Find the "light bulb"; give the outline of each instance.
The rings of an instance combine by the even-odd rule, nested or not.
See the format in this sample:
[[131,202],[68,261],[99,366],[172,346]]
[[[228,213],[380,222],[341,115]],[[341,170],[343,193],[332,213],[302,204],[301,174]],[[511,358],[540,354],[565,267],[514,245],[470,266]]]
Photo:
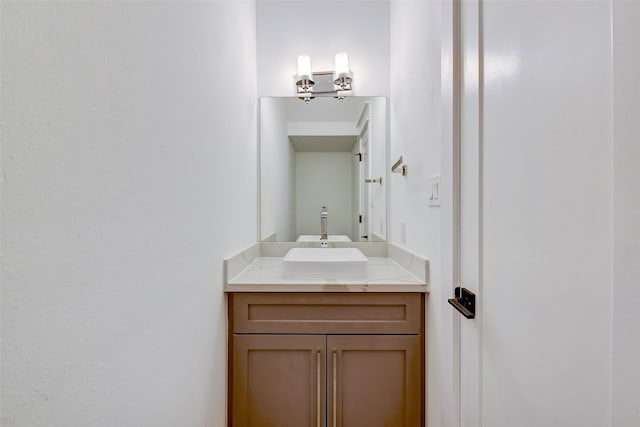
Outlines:
[[297,78],[300,80],[311,79],[311,66],[310,57],[307,55],[300,55],[297,59]]
[[348,55],[344,52],[335,54],[335,68],[336,78],[347,77],[350,75],[349,68],[349,64]]

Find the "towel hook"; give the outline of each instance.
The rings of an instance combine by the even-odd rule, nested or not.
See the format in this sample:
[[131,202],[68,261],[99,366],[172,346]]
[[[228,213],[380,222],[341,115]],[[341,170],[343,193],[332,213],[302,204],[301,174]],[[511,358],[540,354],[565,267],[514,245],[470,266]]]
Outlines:
[[392,173],[401,173],[403,177],[407,175],[407,165],[403,163],[403,158],[401,155],[399,158],[392,167],[391,170]]

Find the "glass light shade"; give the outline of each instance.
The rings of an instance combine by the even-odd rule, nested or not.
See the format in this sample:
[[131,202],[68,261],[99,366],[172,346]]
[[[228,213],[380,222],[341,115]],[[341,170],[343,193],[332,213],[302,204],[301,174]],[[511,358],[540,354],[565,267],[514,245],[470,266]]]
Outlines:
[[307,55],[300,55],[297,59],[297,78],[300,80],[307,79],[311,79],[311,66],[310,57]]
[[344,52],[335,54],[335,72],[337,78],[350,76],[348,55]]

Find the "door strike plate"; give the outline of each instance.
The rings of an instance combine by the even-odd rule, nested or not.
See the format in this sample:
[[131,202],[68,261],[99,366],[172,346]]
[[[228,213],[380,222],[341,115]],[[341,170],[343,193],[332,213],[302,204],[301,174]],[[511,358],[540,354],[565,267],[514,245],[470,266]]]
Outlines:
[[449,299],[448,298],[448,302],[466,318],[469,319],[475,319],[475,294],[467,289],[460,287],[455,287],[455,298]]

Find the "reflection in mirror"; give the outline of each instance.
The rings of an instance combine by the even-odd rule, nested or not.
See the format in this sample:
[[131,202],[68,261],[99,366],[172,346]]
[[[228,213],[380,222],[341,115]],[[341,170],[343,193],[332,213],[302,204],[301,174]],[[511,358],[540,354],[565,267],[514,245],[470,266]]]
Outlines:
[[318,97],[307,104],[295,98],[260,98],[260,216],[259,241],[321,241],[321,207],[326,206],[328,211],[327,232],[329,241],[386,241],[387,217],[386,187],[388,174],[387,113],[387,97],[348,97],[343,100]]

